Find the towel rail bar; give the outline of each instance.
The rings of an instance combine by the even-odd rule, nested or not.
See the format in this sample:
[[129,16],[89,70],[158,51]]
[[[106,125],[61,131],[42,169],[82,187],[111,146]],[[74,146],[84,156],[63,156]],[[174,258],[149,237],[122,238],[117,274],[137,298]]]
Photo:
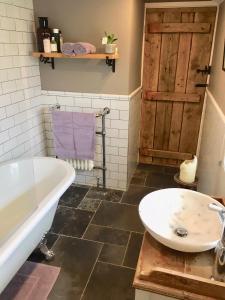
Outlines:
[[[110,109],[107,107],[105,107],[101,113],[96,113],[96,118],[102,117],[102,130],[100,131],[96,131],[96,134],[102,136],[102,166],[95,166],[94,169],[102,170],[102,184],[99,183],[100,179],[98,176],[97,181],[97,185],[98,189],[101,185],[104,188],[102,189],[106,189],[106,173],[107,169],[106,164],[106,145],[105,140],[106,134],[105,119],[106,115],[110,113]],[[51,111],[55,109],[60,110],[61,107],[60,104],[56,104],[50,108]],[[56,158],[58,158],[57,155]]]

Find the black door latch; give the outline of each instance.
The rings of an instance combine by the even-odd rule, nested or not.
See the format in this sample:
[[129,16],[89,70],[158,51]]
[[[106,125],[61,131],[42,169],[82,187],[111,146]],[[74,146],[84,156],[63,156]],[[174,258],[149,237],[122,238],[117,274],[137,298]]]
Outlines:
[[205,66],[205,68],[203,69],[199,69],[201,68],[197,69],[197,73],[201,73],[203,75],[207,75],[211,74],[211,66]]
[[208,85],[209,84],[204,84],[198,83],[200,84],[196,84],[195,87],[207,87]]

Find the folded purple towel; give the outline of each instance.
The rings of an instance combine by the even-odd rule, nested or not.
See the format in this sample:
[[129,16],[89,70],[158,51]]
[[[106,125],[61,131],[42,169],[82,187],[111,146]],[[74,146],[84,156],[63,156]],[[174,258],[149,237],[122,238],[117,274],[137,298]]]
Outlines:
[[91,113],[64,112],[59,111],[55,111],[52,113],[53,125],[53,135],[54,139],[55,153],[59,158],[68,159],[78,159],[83,160],[87,159],[90,160],[94,160],[95,146],[95,141],[96,121],[95,114]]
[[85,48],[87,54],[90,53],[96,53],[96,47],[93,45],[89,43],[84,42],[80,42],[77,44],[79,44],[83,47]]
[[96,47],[89,43],[79,42],[77,43],[64,43],[62,46],[62,53],[66,55],[75,55],[84,54],[95,53],[96,51]]
[[86,50],[83,46],[78,43],[64,43],[62,47],[62,53],[66,55],[73,55],[82,54],[86,54]]

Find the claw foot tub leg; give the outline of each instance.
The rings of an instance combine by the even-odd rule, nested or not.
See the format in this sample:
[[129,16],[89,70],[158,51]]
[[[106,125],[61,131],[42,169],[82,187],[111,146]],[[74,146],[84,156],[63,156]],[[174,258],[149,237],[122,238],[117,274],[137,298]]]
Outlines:
[[49,250],[46,244],[47,244],[47,240],[45,236],[44,235],[38,247],[40,251],[45,257],[46,260],[49,261],[53,260],[55,256],[55,253],[51,250]]

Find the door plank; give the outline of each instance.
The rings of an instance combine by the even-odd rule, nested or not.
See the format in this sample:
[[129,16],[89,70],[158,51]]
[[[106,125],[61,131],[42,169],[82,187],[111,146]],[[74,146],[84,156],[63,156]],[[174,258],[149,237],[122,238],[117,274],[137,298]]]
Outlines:
[[164,101],[157,103],[156,112],[155,134],[154,137],[154,149],[163,149],[164,143],[165,142],[164,137],[166,136],[165,127],[165,119],[166,113],[171,114],[172,107],[172,103],[168,103],[168,107],[167,108],[167,103]]
[[199,33],[209,33],[211,29],[211,24],[209,23],[191,23],[187,22],[189,23],[150,23],[148,26],[148,33],[194,33],[192,32]]
[[[204,12],[208,13],[209,9],[212,12],[216,12],[217,10],[217,8],[215,7],[197,7],[199,8],[193,7],[180,7],[176,8],[171,8],[167,9],[163,8],[150,8],[146,9],[147,13],[157,13],[164,12],[166,10],[170,11],[175,10],[178,12],[183,13],[187,13]],[[208,21],[207,23],[209,23]]]
[[[162,34],[162,43],[160,63],[160,67],[158,87],[158,92],[173,92],[174,90],[175,79],[177,59],[179,40],[179,33],[171,34]],[[163,102],[157,102],[156,117],[155,133],[154,144],[154,148],[159,150],[168,149],[171,119],[173,103]],[[164,16],[163,22],[175,22],[180,21],[181,14],[175,10],[171,10],[169,11],[165,11]],[[160,161],[156,158],[153,160],[155,163]]]
[[[158,92],[146,91],[145,94],[144,98],[147,102],[148,100],[150,101],[154,100],[155,101],[165,101],[182,102],[199,102],[200,100],[200,95],[196,94],[190,94],[175,92]],[[190,50],[190,46],[189,44],[189,48]],[[180,79],[179,77],[178,81]]]
[[[177,69],[176,73],[175,88],[175,92],[180,93],[185,93],[186,87],[187,78],[189,62],[190,52],[191,48],[192,34],[190,33],[182,33],[180,36],[178,56]],[[171,120],[170,137],[168,150],[178,152],[179,148],[181,132],[183,116],[184,103],[174,102],[172,116]],[[181,22],[194,22],[194,13],[182,13]],[[200,102],[200,96],[197,94],[187,94],[189,99],[193,98],[189,95],[194,95]]]
[[201,100],[199,104],[193,103],[185,103],[180,143],[179,147],[179,151],[184,152],[196,153],[197,146],[203,105],[204,100],[205,88],[195,88],[196,83],[206,83],[208,76],[197,73],[197,68],[202,67],[209,64],[211,48],[213,36],[214,24],[216,13],[214,9],[209,8],[207,13],[195,12],[195,22],[209,22],[213,24],[211,29],[211,33],[207,34],[203,34],[193,33],[192,44],[190,59],[190,63],[187,82],[186,93],[197,93],[201,96]]
[[141,151],[141,155],[146,156],[151,156],[164,159],[164,158],[173,159],[177,159],[181,160],[192,159],[193,157],[194,156],[190,153],[185,153],[172,151],[160,150],[151,149],[143,148]]
[[[147,89],[151,88],[152,91],[157,91],[158,82],[159,62],[160,58],[161,40],[161,34],[152,35],[148,34],[146,29],[145,38],[144,58],[145,64],[144,62],[143,75],[143,87]],[[152,20],[162,20],[163,16],[162,12],[159,14],[148,14],[146,18],[146,22],[150,22]]]
[[[179,166],[182,161],[183,160],[167,159],[167,162],[163,161],[162,160],[162,159],[156,163],[154,163],[152,162],[152,158],[149,156],[145,156],[140,153],[139,158],[139,163],[148,164],[153,164],[165,166],[175,167],[179,167]],[[170,161],[174,161],[172,162],[174,163],[170,163]],[[174,162],[177,162],[176,165]]]
[[[145,64],[144,62],[143,75],[143,90],[150,89],[150,87],[152,91],[157,91],[158,83],[158,77],[160,60],[161,38],[161,34],[157,34],[153,35],[146,34],[145,39],[144,58]],[[142,101],[142,109],[141,144],[141,148],[148,146],[153,147],[154,135],[155,125],[156,103],[155,101],[149,102]],[[163,12],[159,13],[148,14],[146,17],[146,23],[151,22],[162,21],[163,17]]]

